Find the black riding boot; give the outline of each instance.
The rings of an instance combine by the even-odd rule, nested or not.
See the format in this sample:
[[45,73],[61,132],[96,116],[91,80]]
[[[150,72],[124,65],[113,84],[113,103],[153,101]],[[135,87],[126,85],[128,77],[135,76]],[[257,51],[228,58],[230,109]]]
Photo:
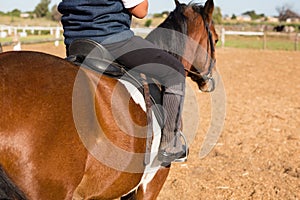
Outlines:
[[183,107],[184,95],[184,85],[180,84],[181,85],[176,85],[166,88],[166,89],[163,95],[163,107],[165,111],[165,123],[164,127],[162,131],[162,135],[161,142],[158,154],[158,160],[162,162],[162,165],[168,165],[172,162],[185,162],[187,159],[187,150],[186,146],[187,144],[184,139],[184,145],[181,139],[184,137],[181,131],[181,115]]

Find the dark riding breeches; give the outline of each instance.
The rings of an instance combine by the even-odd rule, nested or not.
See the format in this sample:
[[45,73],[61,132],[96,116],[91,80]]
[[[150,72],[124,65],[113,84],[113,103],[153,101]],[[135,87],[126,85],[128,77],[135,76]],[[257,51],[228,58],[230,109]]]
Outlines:
[[163,86],[167,88],[173,85],[184,85],[185,81],[185,73],[183,65],[173,56],[161,49],[160,49],[150,42],[140,37],[135,36],[130,39],[126,41],[107,45],[104,45],[106,48],[114,57],[119,63],[125,66],[130,69],[132,69],[137,72],[141,72],[149,76],[158,80]]
[[157,47],[149,41],[145,40],[140,37],[135,36],[126,41],[107,45],[104,45],[109,52],[113,55],[117,62],[134,71],[134,74],[143,73],[158,80],[164,89],[162,98],[165,118],[164,122],[163,133],[162,135],[160,149],[169,149],[169,153],[176,153],[182,151],[182,144],[178,138],[181,127],[181,115],[183,107],[185,88],[185,73],[184,66],[176,58],[165,51]]

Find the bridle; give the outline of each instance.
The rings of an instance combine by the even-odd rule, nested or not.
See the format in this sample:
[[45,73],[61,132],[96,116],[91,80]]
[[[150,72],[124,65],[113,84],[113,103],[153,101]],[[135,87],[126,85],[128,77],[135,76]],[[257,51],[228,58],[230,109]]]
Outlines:
[[[201,90],[204,92],[212,92],[215,88],[215,81],[213,77],[212,76],[212,69],[214,68],[216,61],[215,57],[214,59],[213,56],[215,51],[214,42],[212,36],[212,34],[209,27],[209,25],[204,19],[205,23],[205,28],[207,32],[208,36],[207,44],[207,48],[206,61],[204,65],[208,65],[207,64],[209,58],[209,65],[208,70],[206,74],[200,74],[202,73],[197,71],[197,72],[186,69],[185,70],[188,74],[193,80],[202,80],[204,84],[205,83],[211,83],[211,87],[206,90]],[[208,54],[209,50],[210,47],[211,53],[210,55]]]

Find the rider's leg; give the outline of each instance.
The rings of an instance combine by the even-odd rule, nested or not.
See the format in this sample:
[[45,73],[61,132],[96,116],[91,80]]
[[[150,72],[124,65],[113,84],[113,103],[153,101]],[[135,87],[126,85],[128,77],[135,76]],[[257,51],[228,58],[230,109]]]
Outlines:
[[183,65],[173,56],[158,48],[150,42],[138,37],[133,37],[131,40],[115,44],[105,45],[105,47],[109,50],[119,63],[135,71],[144,73],[157,79],[164,86],[165,90],[163,94],[163,107],[165,111],[165,126],[163,127],[163,131],[161,143],[159,150],[159,160],[166,164],[168,164],[180,157],[185,156],[186,152],[185,152],[180,139],[182,133],[180,132],[181,126],[181,115],[182,111],[185,87],[185,73]]
[[183,146],[181,138],[181,118],[183,106],[184,98],[184,89],[185,87],[183,83],[177,85],[173,85],[169,87],[167,87],[163,95],[163,107],[165,111],[165,125],[162,130],[163,132],[160,146],[159,151],[158,159],[165,164],[169,164],[174,161],[183,162],[181,161],[186,161],[187,152]]

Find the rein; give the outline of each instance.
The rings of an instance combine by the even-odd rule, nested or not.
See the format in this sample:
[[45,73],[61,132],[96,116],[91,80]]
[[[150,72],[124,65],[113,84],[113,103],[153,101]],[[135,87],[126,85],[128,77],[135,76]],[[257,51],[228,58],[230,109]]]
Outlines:
[[209,47],[211,50],[211,54],[209,63],[208,72],[207,73],[203,75],[199,72],[195,72],[188,69],[184,69],[187,73],[192,75],[198,79],[201,79],[205,81],[203,82],[211,82],[211,88],[208,89],[203,91],[204,92],[212,92],[215,88],[215,81],[212,76],[212,69],[214,68],[216,61],[213,57],[215,50],[214,44],[211,31],[210,32],[209,26],[207,22],[205,22],[205,27],[208,34],[207,47],[206,61],[205,66],[207,62],[209,56],[208,55]]

